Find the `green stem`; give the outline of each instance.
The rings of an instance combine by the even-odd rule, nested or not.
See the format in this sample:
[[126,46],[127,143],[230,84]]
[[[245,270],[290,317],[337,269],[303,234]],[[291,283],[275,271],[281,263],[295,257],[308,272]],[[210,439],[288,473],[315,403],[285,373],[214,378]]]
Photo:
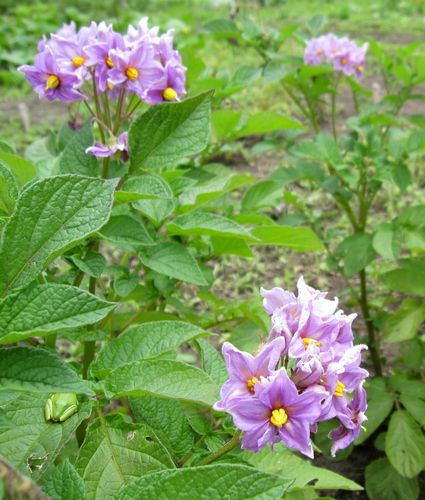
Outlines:
[[102,112],[96,85],[94,74],[94,72],[92,72],[92,79],[93,95],[95,104],[96,112],[96,118],[100,125],[99,129],[101,137],[103,143],[106,143],[105,137],[106,139],[104,128],[105,124],[103,124],[102,119]]
[[45,337],[45,344],[53,350],[57,349],[56,348],[56,342],[57,334],[55,333]]
[[359,273],[361,294],[360,299],[360,305],[367,330],[368,334],[368,344],[374,369],[376,376],[382,376],[382,367],[378,347],[378,342],[376,336],[372,318],[371,317],[368,302],[368,298],[366,282],[366,272],[364,269]]
[[219,449],[206,457],[197,464],[199,466],[208,464],[214,461],[227,453],[239,445],[241,438],[241,432],[237,431],[230,441],[229,441],[223,446]]

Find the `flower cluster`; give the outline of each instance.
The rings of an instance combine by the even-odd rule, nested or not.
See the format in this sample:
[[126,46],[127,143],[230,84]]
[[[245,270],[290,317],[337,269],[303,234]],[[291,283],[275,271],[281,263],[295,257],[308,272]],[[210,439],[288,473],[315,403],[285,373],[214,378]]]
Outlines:
[[[67,103],[83,101],[102,128],[104,143],[96,143],[88,152],[100,157],[111,156],[118,152],[126,152],[122,146],[127,144],[127,135],[116,137],[120,124],[129,117],[140,102],[152,104],[168,101],[178,101],[185,92],[185,76],[186,68],[182,65],[181,56],[173,46],[173,30],[160,35],[158,27],[149,28],[147,18],[142,18],[137,27],[129,26],[125,36],[114,31],[112,25],[92,23],[77,30],[74,23],[65,25],[48,39],[43,38],[39,43],[34,65],[24,65],[19,68],[41,98],[52,100],[58,99]],[[116,102],[115,117],[111,110],[112,102]],[[90,105],[91,98],[94,105]]]
[[223,353],[230,379],[221,388],[221,399],[213,407],[218,411],[225,411],[232,415],[235,426],[244,432],[242,447],[257,452],[268,443],[272,445],[279,441],[309,457],[314,457],[310,435],[321,421],[337,418],[341,425],[329,433],[329,437],[333,440],[332,454],[348,446],[359,435],[367,406],[366,395],[363,384],[368,372],[361,367],[361,351],[368,348],[362,344],[354,346],[351,326],[356,314],[346,316],[338,307],[338,299],[328,300],[325,293],[308,287],[301,276],[298,282],[298,296],[282,289],[261,290],[265,310],[271,316],[272,326],[268,342],[256,356],[240,351],[227,341],[223,346]]
[[353,41],[346,37],[338,37],[332,33],[309,40],[305,49],[304,62],[309,65],[317,66],[324,62],[331,63],[336,71],[340,71],[349,76],[355,75],[359,80],[363,74],[365,67],[365,58],[368,47],[367,42],[360,47]]

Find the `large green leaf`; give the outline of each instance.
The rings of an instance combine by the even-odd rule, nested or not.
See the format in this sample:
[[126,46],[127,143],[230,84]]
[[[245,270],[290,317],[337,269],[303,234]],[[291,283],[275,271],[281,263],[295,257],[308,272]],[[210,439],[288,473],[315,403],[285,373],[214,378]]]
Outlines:
[[385,442],[385,450],[388,458],[391,464],[402,476],[410,478],[414,477],[425,468],[425,438],[420,427],[410,415],[405,410],[397,410],[391,417]]
[[71,392],[93,396],[94,392],[91,390],[86,381],[82,380],[74,370],[54,353],[43,348],[27,347],[14,347],[9,349],[2,348],[0,359],[0,391],[25,391],[38,393],[45,392]]
[[268,226],[262,226],[255,228],[252,232],[253,235],[261,240],[261,243],[254,243],[257,244],[277,245],[286,247],[296,251],[306,251],[323,250],[323,247],[318,237],[310,228],[304,227],[295,227],[276,225],[272,225]]
[[355,491],[363,488],[353,481],[329,470],[313,466],[310,461],[301,458],[289,450],[280,443],[272,451],[268,448],[264,448],[261,452],[254,454],[246,452],[242,456],[259,470],[267,473],[280,474],[288,480],[293,480],[291,488],[302,488],[314,480],[314,489],[338,490],[341,489]]
[[144,265],[159,273],[172,278],[202,286],[208,285],[204,277],[196,260],[186,247],[176,242],[164,242],[152,247],[148,247],[140,251],[139,255]]
[[425,306],[413,299],[405,299],[398,310],[394,313],[390,315],[384,326],[384,339],[388,342],[399,342],[411,339],[416,336],[420,326],[425,319]]
[[194,443],[194,434],[184,410],[183,404],[176,400],[166,399],[151,396],[131,397],[130,402],[133,416],[137,422],[144,422],[154,429],[161,441],[169,450],[173,456],[180,457],[186,454],[191,450]]
[[110,373],[104,382],[105,390],[110,397],[119,397],[127,395],[136,396],[150,394],[168,398],[201,403],[211,405],[218,400],[218,388],[207,374],[201,370],[181,362],[170,360],[143,360],[122,366]]
[[205,212],[191,212],[190,214],[182,215],[173,220],[167,227],[168,232],[172,234],[187,235],[197,235],[224,236],[251,241],[256,241],[256,238],[252,237],[249,231],[230,219],[216,214]]
[[85,500],[86,498],[84,482],[68,459],[66,459],[55,467],[50,470],[43,479],[43,490],[54,500]]
[[386,458],[381,458],[372,462],[366,467],[365,474],[366,491],[370,500],[417,500],[419,496],[419,487],[417,478],[409,479],[400,475],[391,465]]
[[425,427],[425,401],[414,397],[401,394],[400,401],[410,414],[422,427]]
[[91,403],[80,403],[78,412],[68,419],[61,423],[46,422],[44,416],[44,407],[50,394],[46,393],[33,394],[29,393],[14,393],[7,403],[0,403],[0,414],[3,418],[0,424],[0,454],[7,458],[13,465],[26,474],[31,473],[36,478],[45,472],[49,465],[53,463],[57,455],[82,421],[87,419],[91,413]]
[[184,343],[206,332],[194,325],[180,321],[156,321],[133,326],[120,335],[113,341],[108,343],[99,354],[91,368],[92,373],[98,377],[105,377],[109,372],[129,363],[143,359],[155,357],[164,352],[172,350]]
[[0,210],[3,210],[7,215],[11,214],[14,208],[16,199],[18,196],[18,185],[16,177],[2,160],[0,160]]
[[100,228],[108,219],[111,210],[116,180],[105,181],[81,176],[63,175],[43,179],[30,185],[18,198],[15,211],[5,227],[3,235],[3,243],[0,252],[0,292],[5,293],[12,288],[24,285],[32,281],[43,268],[64,250],[80,241]]
[[95,323],[103,318],[114,308],[115,304],[104,301],[85,291],[73,286],[56,284],[45,284],[27,288],[9,295],[0,301],[0,344],[15,342],[29,337],[33,335],[41,335],[59,330],[78,327]]
[[68,143],[62,153],[59,166],[60,173],[65,173],[85,175],[92,177],[100,176],[100,167],[96,157],[85,152],[88,147],[93,145],[94,139],[93,140],[92,125],[89,121],[84,127],[74,134],[72,138]]
[[87,500],[103,500],[112,499],[121,487],[150,472],[175,467],[166,449],[159,441],[151,429],[145,425],[125,422],[123,417],[116,415],[115,416],[98,419],[89,427],[87,436],[81,448],[76,465],[76,469],[83,478],[86,488]]
[[147,475],[122,489],[117,496],[117,500],[134,500],[139,499],[142,491],[144,500],[166,500],[170,499],[179,500],[193,499],[202,500],[220,499],[245,500],[251,499],[260,500],[280,499],[288,487],[289,481],[274,475],[266,474],[249,467],[241,465],[219,464],[214,465],[165,471]]
[[132,170],[140,167],[147,168],[157,168],[170,165],[184,158],[198,153],[203,150],[207,143],[209,133],[210,111],[210,105],[213,92],[210,91],[179,103],[164,103],[152,107],[133,122],[129,130],[130,162]]

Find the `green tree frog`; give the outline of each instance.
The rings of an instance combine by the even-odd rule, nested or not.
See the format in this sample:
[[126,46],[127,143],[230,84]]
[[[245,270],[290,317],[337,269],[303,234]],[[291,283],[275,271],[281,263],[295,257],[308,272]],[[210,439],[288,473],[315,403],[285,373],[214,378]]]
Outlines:
[[46,421],[50,421],[63,422],[69,418],[73,415],[78,411],[78,401],[75,393],[55,393],[47,400],[45,408],[45,417]]

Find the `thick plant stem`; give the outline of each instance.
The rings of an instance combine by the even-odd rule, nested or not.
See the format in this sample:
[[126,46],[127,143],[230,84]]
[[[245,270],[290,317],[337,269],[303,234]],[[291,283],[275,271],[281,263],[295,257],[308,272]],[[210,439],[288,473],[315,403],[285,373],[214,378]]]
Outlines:
[[206,465],[214,461],[227,453],[239,445],[241,438],[241,431],[237,431],[231,440],[227,442],[224,446],[219,449],[202,460],[197,464],[198,466],[202,465]]
[[360,289],[361,293],[360,298],[360,304],[363,316],[367,330],[368,334],[368,344],[374,369],[376,376],[382,376],[382,367],[380,359],[379,352],[377,344],[377,339],[375,334],[375,330],[369,309],[367,292],[366,281],[366,273],[364,269],[359,273],[360,281]]

